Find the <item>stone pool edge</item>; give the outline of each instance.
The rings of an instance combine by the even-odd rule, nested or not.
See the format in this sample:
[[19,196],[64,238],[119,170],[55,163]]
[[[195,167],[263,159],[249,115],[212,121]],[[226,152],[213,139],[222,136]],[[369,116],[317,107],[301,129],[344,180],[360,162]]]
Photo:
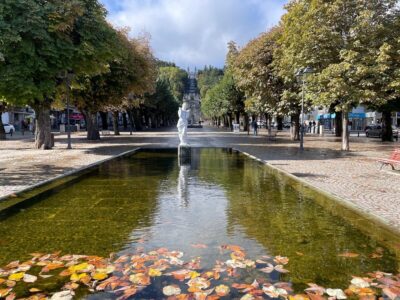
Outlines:
[[[109,157],[67,172],[63,174],[43,181],[35,184],[19,191],[10,193],[1,197],[0,198],[0,211],[11,207],[28,199],[38,195],[46,191],[57,187],[65,184],[78,178],[83,175],[85,171],[87,172],[109,161],[131,155],[141,150],[143,147],[137,147],[135,148]],[[13,203],[6,207],[1,207],[1,203],[2,204],[9,201]],[[35,191],[37,193],[31,193]]]
[[396,236],[400,237],[400,228],[389,222],[384,218],[374,213],[367,209],[365,209],[354,203],[335,194],[313,185],[305,180],[294,175],[271,164],[266,160],[261,159],[245,151],[232,147],[232,149],[250,158],[260,162],[273,170],[290,178],[310,189],[323,195],[335,201],[346,208],[352,210],[353,212],[378,225],[392,234]]

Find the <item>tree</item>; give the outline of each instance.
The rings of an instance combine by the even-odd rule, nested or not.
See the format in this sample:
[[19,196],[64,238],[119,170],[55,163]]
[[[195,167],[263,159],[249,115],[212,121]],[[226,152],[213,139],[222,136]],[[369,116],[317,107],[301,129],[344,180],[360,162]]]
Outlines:
[[387,18],[396,5],[397,0],[337,0],[327,3],[322,0],[303,0],[291,2],[287,7],[288,13],[282,18],[283,33],[280,43],[282,47],[280,65],[282,69],[281,73],[288,79],[299,67],[312,66],[317,73],[309,79],[308,85],[307,102],[311,100],[316,105],[323,105],[327,107],[333,107],[336,112],[343,112],[342,150],[349,150],[348,114],[353,107],[362,104],[375,103],[376,105],[383,104],[388,100],[382,93],[386,84],[379,88],[379,84],[385,75],[374,71],[379,54],[379,50],[383,44],[381,33]]
[[[280,34],[280,27],[275,27],[251,41],[236,55],[231,54],[231,68],[238,87],[246,94],[246,108],[249,113],[254,114],[266,114],[269,121],[272,115],[276,113],[281,114],[285,112],[280,105],[281,97],[283,86],[282,81],[275,69],[275,66],[273,65],[275,53],[277,46],[277,40]],[[231,52],[235,51],[233,46],[231,46]]]
[[184,91],[185,93],[185,88],[188,82],[188,76],[187,72],[177,67],[173,66],[169,66],[165,67],[160,67],[159,70],[159,79],[164,80],[162,81],[167,81],[173,95],[179,102],[182,102]]
[[105,19],[106,10],[95,0],[52,1],[30,0],[17,0],[13,1],[1,1],[0,6],[0,35],[2,39],[0,51],[0,94],[7,98],[13,105],[23,105],[27,104],[34,108],[36,115],[36,123],[35,144],[36,148],[51,149],[50,123],[50,108],[55,99],[64,87],[63,81],[67,72],[72,71],[77,75],[84,73],[98,73],[105,69],[104,58],[108,56],[109,40],[113,33]]
[[74,98],[77,107],[85,113],[87,124],[87,138],[90,140],[96,140],[100,139],[99,130],[97,122],[97,112],[101,110],[111,110],[114,114],[114,129],[117,136],[119,133],[118,128],[115,123],[116,116],[120,110],[129,105],[129,95],[133,93],[137,95],[142,95],[147,92],[152,90],[156,75],[155,60],[149,48],[147,40],[135,39],[129,39],[127,30],[119,30],[114,40],[112,49],[111,47],[112,55],[108,63],[108,71],[94,76],[86,75],[77,78],[77,82],[80,86],[74,92]]
[[225,72],[221,69],[216,68],[212,66],[205,66],[204,69],[199,71],[198,74],[198,85],[200,92],[201,98],[203,99],[206,95],[207,91],[217,84],[222,78],[224,73]]

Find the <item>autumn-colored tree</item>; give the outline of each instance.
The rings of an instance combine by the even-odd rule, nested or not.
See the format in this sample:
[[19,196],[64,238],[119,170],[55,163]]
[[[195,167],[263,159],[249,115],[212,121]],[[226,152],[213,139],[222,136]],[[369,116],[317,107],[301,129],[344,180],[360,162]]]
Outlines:
[[275,69],[274,62],[275,51],[277,47],[277,40],[280,34],[280,27],[275,27],[251,41],[236,55],[232,56],[231,68],[238,87],[245,93],[247,99],[245,102],[247,111],[251,114],[259,115],[260,114],[266,114],[267,119],[270,120],[273,114],[281,114],[285,112],[284,107],[280,106],[282,90],[283,86],[282,81]]
[[[114,112],[114,120],[119,111],[121,111],[130,99],[129,94],[141,95],[151,91],[155,82],[156,75],[155,60],[149,48],[147,40],[135,39],[129,39],[127,30],[119,30],[113,43],[113,48],[110,48],[112,55],[108,63],[108,71],[94,76],[86,75],[77,78],[78,87],[74,92],[75,105],[84,112],[86,116],[87,126],[87,138],[90,140],[96,140],[100,139],[99,130],[97,122],[97,112],[101,110],[109,110]],[[120,134],[114,121],[114,127],[116,135]]]

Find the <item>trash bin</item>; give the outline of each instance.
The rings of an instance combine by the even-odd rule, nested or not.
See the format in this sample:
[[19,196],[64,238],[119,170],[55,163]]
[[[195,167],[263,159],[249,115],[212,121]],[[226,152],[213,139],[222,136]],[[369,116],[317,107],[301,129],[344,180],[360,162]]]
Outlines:
[[60,124],[60,133],[65,133],[66,132],[66,128],[65,124]]
[[75,124],[76,128],[76,131],[79,132],[80,132],[80,124]]
[[322,125],[319,125],[319,135],[322,136],[324,135],[324,125],[320,124]]
[[240,133],[240,125],[235,123],[233,125],[233,132],[236,133]]

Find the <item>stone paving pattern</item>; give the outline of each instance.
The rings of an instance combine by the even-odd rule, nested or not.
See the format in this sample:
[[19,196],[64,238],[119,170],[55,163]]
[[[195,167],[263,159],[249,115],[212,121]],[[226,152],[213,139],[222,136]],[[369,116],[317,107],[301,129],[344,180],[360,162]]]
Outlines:
[[[351,202],[363,211],[368,212],[383,220],[393,228],[400,232],[400,171],[391,172],[389,167],[381,171],[376,161],[376,157],[388,157],[394,148],[400,148],[400,143],[382,143],[376,139],[368,139],[364,137],[351,137],[352,152],[346,153],[340,152],[340,140],[330,135],[325,136],[307,135],[305,139],[305,150],[302,154],[298,150],[298,143],[290,141],[287,132],[279,132],[276,141],[269,141],[266,137],[266,132],[262,130],[259,136],[255,137],[246,133],[235,134],[223,129],[207,127],[203,129],[194,129],[189,131],[189,143],[194,146],[231,147],[244,151],[263,160],[273,166],[300,178],[313,186]],[[87,142],[83,133],[73,134],[73,150],[66,150],[66,142],[65,135],[57,135],[55,149],[46,151],[32,149],[33,141],[31,136],[16,136],[9,140],[0,142],[0,197],[15,193],[30,186],[113,156],[138,147],[176,147],[178,143],[177,133],[172,130],[136,132],[131,135],[124,133],[120,136],[106,136],[99,142]]]

